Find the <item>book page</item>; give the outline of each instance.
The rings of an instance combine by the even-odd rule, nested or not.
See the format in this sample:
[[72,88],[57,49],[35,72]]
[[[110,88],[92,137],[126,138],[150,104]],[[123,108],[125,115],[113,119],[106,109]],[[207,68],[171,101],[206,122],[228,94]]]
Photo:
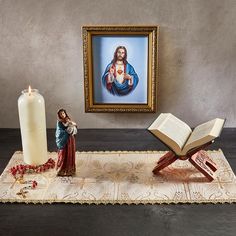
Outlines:
[[[162,113],[153,123],[148,129],[149,130],[155,135],[159,138],[177,153],[179,153],[183,147],[186,142],[192,131],[190,127],[185,123],[176,117],[169,113]],[[175,143],[176,145],[173,144]]]
[[184,151],[186,152],[191,149],[195,147],[197,147],[213,140],[217,137],[219,136],[224,124],[224,120],[222,119],[217,118],[213,120],[212,120],[198,126],[194,129],[185,146],[183,150]]
[[169,114],[167,118],[165,120],[159,127],[158,129],[169,137],[176,142],[181,149],[184,145],[185,143],[192,131],[190,127],[185,123],[176,117],[171,114]]

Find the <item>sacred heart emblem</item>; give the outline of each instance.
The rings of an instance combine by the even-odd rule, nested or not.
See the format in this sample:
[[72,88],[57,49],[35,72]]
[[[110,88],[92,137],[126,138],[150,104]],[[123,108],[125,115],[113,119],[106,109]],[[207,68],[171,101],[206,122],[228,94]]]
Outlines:
[[118,71],[117,69],[117,72],[120,76],[123,72],[123,70],[119,69]]

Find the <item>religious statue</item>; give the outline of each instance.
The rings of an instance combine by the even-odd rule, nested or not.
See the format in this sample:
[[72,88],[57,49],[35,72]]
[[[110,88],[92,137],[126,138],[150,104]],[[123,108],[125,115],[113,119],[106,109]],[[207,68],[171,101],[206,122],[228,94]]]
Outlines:
[[75,153],[76,149],[75,140],[75,136],[77,133],[77,126],[75,122],[71,120],[67,113],[65,109],[61,109],[57,112],[57,116],[56,137],[56,143],[58,150],[58,160],[56,165],[56,169],[58,170],[57,176],[71,176],[75,175],[76,170],[75,159]]
[[128,63],[127,58],[127,49],[123,46],[118,46],[115,51],[114,54],[113,60],[107,66],[104,73],[102,78],[102,82],[105,87],[111,94],[120,96],[127,95],[132,91],[134,90],[138,83],[139,79],[132,65]]

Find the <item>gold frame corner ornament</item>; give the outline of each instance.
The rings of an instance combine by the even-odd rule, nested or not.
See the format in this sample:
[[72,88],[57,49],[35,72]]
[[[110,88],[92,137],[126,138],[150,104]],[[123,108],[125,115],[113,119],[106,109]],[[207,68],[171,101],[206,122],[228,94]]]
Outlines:
[[[127,112],[132,113],[136,112],[143,113],[155,113],[157,110],[157,88],[158,72],[158,68],[159,60],[158,62],[159,32],[159,25],[151,26],[116,26],[110,25],[108,26],[82,26],[83,50],[84,83],[85,105],[85,112]],[[137,103],[133,104],[119,103],[114,104],[108,103],[102,103],[98,104],[94,102],[93,73],[93,66],[92,37],[98,35],[104,36],[109,35],[115,36],[118,35],[144,36],[143,35],[148,37],[148,64],[147,69],[148,73],[147,80],[147,104],[141,104]]]

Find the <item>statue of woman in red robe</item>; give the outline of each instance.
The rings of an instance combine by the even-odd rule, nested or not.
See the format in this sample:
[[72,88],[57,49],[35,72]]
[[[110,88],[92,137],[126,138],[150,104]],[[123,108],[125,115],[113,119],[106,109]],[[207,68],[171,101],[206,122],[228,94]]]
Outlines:
[[56,142],[58,149],[58,159],[57,163],[56,168],[58,171],[57,176],[71,176],[75,175],[76,170],[75,159],[75,153],[76,149],[75,140],[75,136],[77,133],[77,127],[76,123],[71,120],[67,113],[65,109],[60,109],[57,114],[58,117],[56,131]]

